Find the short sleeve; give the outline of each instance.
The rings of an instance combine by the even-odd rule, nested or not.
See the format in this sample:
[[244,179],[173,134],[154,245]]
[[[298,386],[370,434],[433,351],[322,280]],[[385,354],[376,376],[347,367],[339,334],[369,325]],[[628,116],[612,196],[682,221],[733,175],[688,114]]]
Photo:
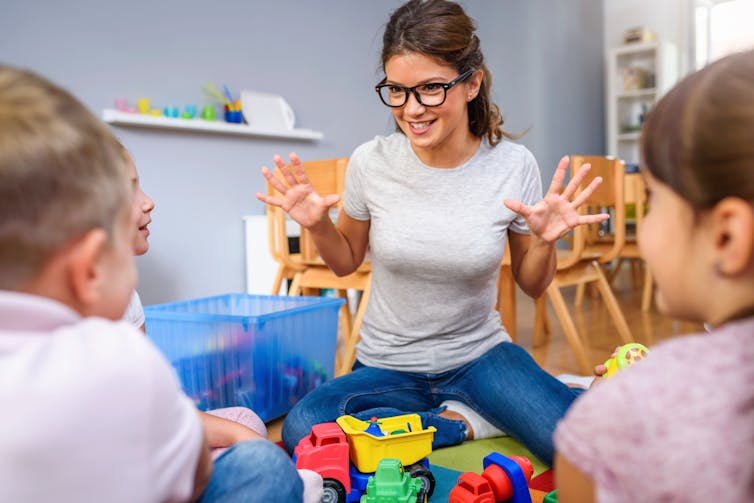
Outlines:
[[350,157],[346,173],[343,201],[343,209],[349,216],[357,220],[365,221],[370,219],[370,215],[367,203],[364,187],[365,173],[367,168],[364,144],[356,149]]
[[[119,404],[100,409],[94,415],[112,423],[111,427],[119,423],[121,432],[116,442],[110,441],[115,452],[121,451],[122,463],[128,463],[128,457],[141,454],[144,472],[142,481],[155,501],[185,501],[192,494],[195,474],[203,439],[203,427],[196,408],[182,390],[174,369],[149,339],[125,322],[104,325],[98,320],[89,319],[82,324],[93,348],[95,344],[100,350],[95,363],[100,370],[92,375],[101,375],[97,389],[104,394],[97,401],[103,404],[117,399]],[[128,411],[127,417],[119,417],[115,423],[112,415],[117,411]],[[92,339],[107,337],[111,340],[106,346]]]
[[[539,202],[543,198],[542,189],[541,174],[536,160],[534,156],[529,150],[524,148],[521,170],[521,184],[522,188],[521,197],[521,202],[527,205],[533,205]],[[509,227],[511,231],[522,234],[529,234],[529,229],[525,220],[521,215],[517,215]]]
[[185,500],[192,492],[196,468],[202,444],[203,429],[196,407],[181,390],[180,385],[173,369],[157,350],[147,341],[151,347],[150,363],[152,378],[149,407],[151,427],[149,431],[148,448],[151,453],[151,472],[157,493],[164,496],[163,501]]
[[123,320],[135,327],[141,329],[145,322],[145,313],[139,296],[136,290],[134,290],[130,301],[123,316]]

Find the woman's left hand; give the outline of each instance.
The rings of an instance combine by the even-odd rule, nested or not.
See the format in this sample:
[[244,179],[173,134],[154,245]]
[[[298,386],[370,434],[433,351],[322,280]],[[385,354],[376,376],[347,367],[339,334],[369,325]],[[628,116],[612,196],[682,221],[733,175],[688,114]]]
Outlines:
[[603,222],[609,218],[608,214],[580,215],[577,210],[586,201],[602,182],[602,177],[596,177],[584,190],[571,200],[590,168],[590,164],[584,164],[573,177],[561,193],[561,189],[569,164],[569,156],[564,156],[558,164],[548,191],[542,200],[532,206],[526,205],[519,201],[508,199],[504,201],[505,206],[520,215],[525,219],[532,234],[547,242],[552,243],[563,237],[577,225]]

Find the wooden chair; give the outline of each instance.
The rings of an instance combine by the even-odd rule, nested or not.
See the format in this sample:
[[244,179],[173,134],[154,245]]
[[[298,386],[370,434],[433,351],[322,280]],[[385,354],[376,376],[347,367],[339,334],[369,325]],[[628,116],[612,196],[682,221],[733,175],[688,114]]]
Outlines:
[[[647,202],[645,182],[638,172],[625,174],[625,203],[633,205],[635,209],[633,232],[627,232],[624,245],[618,256],[608,281],[611,281],[620,269],[623,263],[628,259],[631,263],[633,281],[642,281],[642,297],[641,306],[642,312],[650,309],[652,298],[652,277],[651,273],[644,263],[639,250],[638,241],[638,234],[643,222]],[[641,275],[640,265],[645,268]]]
[[[546,295],[550,300],[568,342],[574,352],[578,364],[582,372],[592,374],[592,368],[582,338],[576,328],[561,291],[563,287],[576,286],[581,289],[587,285],[595,285],[604,302],[617,330],[622,343],[632,342],[632,335],[603,270],[602,265],[616,258],[625,243],[624,164],[621,160],[605,157],[575,155],[571,157],[571,176],[585,163],[590,163],[592,167],[581,187],[586,187],[594,177],[601,176],[604,182],[578,211],[583,214],[601,212],[611,208],[613,233],[610,240],[601,240],[601,225],[578,226],[573,230],[570,250],[558,250],[557,269],[554,279],[546,290]],[[539,345],[547,332],[545,295],[537,300],[534,334],[534,344]],[[576,304],[582,302],[577,291]]]
[[[267,205],[268,237],[271,255],[280,263],[273,285],[273,294],[278,294],[283,280],[287,279],[291,280],[288,295],[318,295],[321,289],[335,289],[340,297],[347,301],[341,309],[340,324],[342,338],[339,345],[340,349],[336,354],[336,376],[348,373],[355,357],[355,347],[369,296],[371,280],[371,264],[368,259],[353,273],[347,276],[339,277],[326,265],[319,255],[309,232],[305,228],[300,229],[299,243],[300,253],[291,253],[286,230],[286,215],[283,209]],[[313,187],[319,194],[343,194],[345,173],[349,158],[335,158],[331,159],[304,162],[304,168]],[[354,318],[352,318],[347,291],[353,289],[362,292]],[[267,182],[267,195],[276,195],[275,189]],[[277,169],[274,174],[278,179],[283,180]],[[340,210],[342,201],[334,208]]]

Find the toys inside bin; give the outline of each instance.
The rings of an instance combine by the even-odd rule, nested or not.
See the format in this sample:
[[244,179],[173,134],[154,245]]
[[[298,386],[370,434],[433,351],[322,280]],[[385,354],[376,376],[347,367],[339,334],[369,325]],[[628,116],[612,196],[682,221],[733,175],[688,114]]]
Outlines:
[[223,296],[145,307],[147,334],[173,365],[186,394],[203,410],[235,406],[244,406],[252,409],[265,421],[282,416],[306,394],[332,377],[334,368],[338,312],[344,300],[312,297],[260,296],[232,294]]

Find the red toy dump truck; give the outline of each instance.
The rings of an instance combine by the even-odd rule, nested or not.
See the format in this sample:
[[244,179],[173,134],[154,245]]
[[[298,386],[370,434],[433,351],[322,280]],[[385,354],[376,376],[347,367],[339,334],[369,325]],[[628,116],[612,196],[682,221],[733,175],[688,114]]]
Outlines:
[[323,476],[325,493],[322,501],[328,503],[346,503],[359,502],[366,489],[369,479],[377,469],[380,461],[387,458],[396,460],[401,464],[401,470],[421,482],[421,489],[415,501],[422,502],[427,500],[434,490],[435,481],[426,458],[430,453],[435,427],[423,428],[418,413],[363,421],[348,415],[339,417],[335,422],[318,424],[312,427],[310,434],[302,439],[294,450],[296,468],[313,470]]

